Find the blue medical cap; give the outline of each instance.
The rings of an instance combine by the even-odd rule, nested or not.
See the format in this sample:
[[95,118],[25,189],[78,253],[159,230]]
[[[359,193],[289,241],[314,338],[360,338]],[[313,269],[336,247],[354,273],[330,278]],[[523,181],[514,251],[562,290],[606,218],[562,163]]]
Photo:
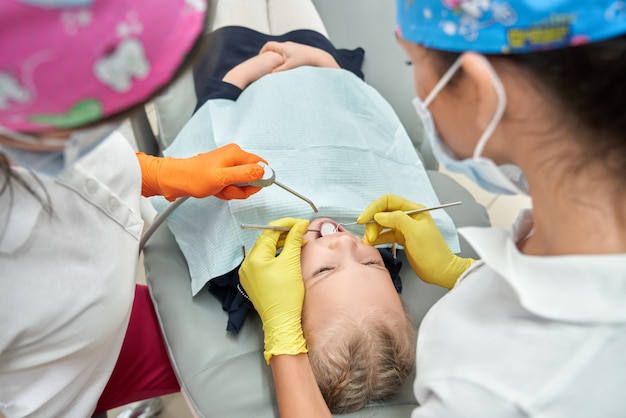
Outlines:
[[403,39],[435,49],[451,51],[465,51],[470,50],[485,53],[518,53],[559,48],[603,40],[626,33],[626,0],[417,0],[397,0],[397,30]]

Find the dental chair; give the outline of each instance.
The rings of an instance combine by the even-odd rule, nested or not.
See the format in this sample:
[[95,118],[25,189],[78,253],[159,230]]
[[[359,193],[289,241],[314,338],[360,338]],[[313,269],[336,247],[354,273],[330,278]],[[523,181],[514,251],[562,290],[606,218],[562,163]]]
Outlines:
[[[256,314],[249,315],[242,329],[236,334],[226,332],[227,313],[222,310],[220,302],[206,290],[192,298],[187,263],[167,225],[163,224],[148,241],[143,251],[146,278],[173,366],[190,409],[197,417],[254,418],[279,417],[270,368],[263,359],[263,338],[261,321]],[[406,58],[394,40],[394,6],[392,1],[368,0],[312,0],[331,40],[339,48],[363,47],[366,52],[364,66],[365,80],[376,88],[394,107],[422,158],[432,185],[441,202],[462,201],[462,205],[446,209],[456,226],[488,226],[490,222],[485,208],[476,202],[469,192],[451,178],[437,171],[437,165],[428,148],[421,143],[422,133],[410,101],[414,94],[411,68],[405,65]],[[161,96],[153,102],[159,132],[153,132],[145,112],[134,116],[131,122],[138,146],[145,152],[156,154],[168,146],[191,115],[196,102],[192,74],[185,73]],[[423,282],[413,273],[403,252],[398,250],[398,257],[404,262],[401,274],[403,285],[402,297],[417,327],[433,303],[445,294],[446,290]],[[407,418],[416,404],[412,389],[414,375],[407,380],[399,394],[392,399],[343,416],[348,417],[361,417]],[[461,256],[477,257],[471,247],[460,236]]]

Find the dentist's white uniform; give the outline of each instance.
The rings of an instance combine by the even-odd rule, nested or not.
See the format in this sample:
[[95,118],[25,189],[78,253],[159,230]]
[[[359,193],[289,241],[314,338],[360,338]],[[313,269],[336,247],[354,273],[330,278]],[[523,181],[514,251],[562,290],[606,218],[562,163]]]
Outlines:
[[433,306],[421,324],[417,349],[417,377],[414,387],[417,399],[421,406],[413,411],[412,418],[431,417],[492,417],[617,418],[626,416],[626,287],[626,254],[538,257],[521,254],[515,244],[532,231],[532,214],[527,210],[518,220],[511,232],[496,228],[464,228],[460,230],[482,259],[474,264],[459,280],[454,288]]
[[141,174],[134,152],[126,140],[116,132],[78,162],[73,169],[56,180],[46,179],[43,184],[45,191],[34,181],[29,181],[44,198],[49,195],[52,211],[49,215],[33,197],[14,181],[12,194],[8,190],[0,196],[0,329],[0,410],[9,418],[16,416],[53,417],[87,417],[91,415],[116,363],[125,334],[133,301],[138,244],[143,225],[140,214]]

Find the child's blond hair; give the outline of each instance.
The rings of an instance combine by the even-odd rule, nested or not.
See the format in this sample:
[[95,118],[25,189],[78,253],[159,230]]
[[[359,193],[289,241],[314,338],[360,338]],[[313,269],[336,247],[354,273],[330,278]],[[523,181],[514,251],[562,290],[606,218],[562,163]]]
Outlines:
[[331,412],[341,414],[358,410],[369,404],[390,398],[398,394],[402,385],[415,368],[415,357],[416,333],[409,314],[399,318],[397,312],[374,309],[357,321],[344,317],[337,317],[332,325],[323,330],[319,330],[312,336],[307,336],[308,353],[311,365],[322,394]]

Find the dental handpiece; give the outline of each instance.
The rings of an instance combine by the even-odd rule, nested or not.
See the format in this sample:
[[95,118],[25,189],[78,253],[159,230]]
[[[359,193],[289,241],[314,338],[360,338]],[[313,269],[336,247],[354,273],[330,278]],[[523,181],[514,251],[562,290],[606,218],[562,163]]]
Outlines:
[[[165,210],[157,215],[152,223],[142,236],[139,245],[139,250],[141,251],[150,237],[172,212],[187,200],[189,199],[189,196],[185,196],[177,199],[173,202],[169,204]],[[260,161],[259,164],[264,167],[264,173],[261,179],[255,181],[250,183],[235,184],[235,186],[241,187],[251,185],[251,186],[264,187],[268,186],[274,183],[275,175],[274,171],[270,167]]]
[[[247,183],[239,183],[233,185],[240,187],[247,186],[266,187],[275,184],[280,187],[308,203],[316,214],[318,210],[312,201],[275,180],[275,171],[268,165],[262,162],[257,163],[264,168],[264,174],[260,179]],[[141,251],[150,237],[172,212],[187,200],[189,199],[189,196],[184,196],[177,199],[168,206],[163,212],[156,216],[152,223],[147,229],[142,236],[139,243],[139,251]]]
[[264,171],[263,176],[259,179],[251,182],[243,183],[236,183],[235,186],[242,187],[248,186],[265,187],[269,186],[275,183],[275,171],[268,165],[262,162],[256,163],[262,167],[263,167]]

